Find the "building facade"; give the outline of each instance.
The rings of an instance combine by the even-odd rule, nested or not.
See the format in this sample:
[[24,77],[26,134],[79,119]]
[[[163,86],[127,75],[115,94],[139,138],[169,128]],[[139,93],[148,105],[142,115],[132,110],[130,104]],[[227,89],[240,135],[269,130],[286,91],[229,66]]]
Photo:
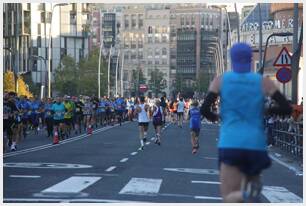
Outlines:
[[32,76],[32,80],[36,83],[46,84],[47,79],[48,61],[48,54],[50,31],[51,33],[51,62],[52,82],[53,80],[54,72],[60,63],[62,58],[66,55],[72,56],[77,62],[88,54],[88,35],[89,27],[88,27],[90,16],[89,12],[90,6],[89,4],[74,3],[60,6],[52,3],[8,3],[4,5],[4,49],[4,66],[5,70],[11,67],[17,73],[31,71]]
[[[276,33],[293,32],[293,4],[281,3],[277,4],[273,2],[270,6],[270,13],[271,19],[268,21],[262,21],[262,47],[264,52],[266,41],[271,34]],[[285,84],[278,82],[276,78],[276,73],[278,68],[273,65],[275,60],[283,47],[287,48],[290,54],[292,54],[292,36],[274,36],[269,39],[268,45],[266,49],[266,56],[265,63],[264,76],[269,76],[275,83],[284,94],[290,99],[292,95],[292,88],[291,81]],[[251,45],[254,51],[259,51],[258,50],[259,46],[259,22],[253,22],[255,23],[245,24],[241,26],[240,37],[240,41],[245,42]],[[252,70],[257,71],[260,69],[259,64],[259,52],[254,52],[253,55]],[[299,102],[303,94],[303,89],[302,85],[303,79],[303,69],[299,70],[299,81],[298,96]],[[299,22],[298,20],[299,30],[298,37],[300,37],[300,34],[303,16],[303,4],[299,4]],[[301,55],[300,68],[303,68],[303,51],[302,49]],[[235,33],[232,37],[232,42],[237,42],[237,34]]]

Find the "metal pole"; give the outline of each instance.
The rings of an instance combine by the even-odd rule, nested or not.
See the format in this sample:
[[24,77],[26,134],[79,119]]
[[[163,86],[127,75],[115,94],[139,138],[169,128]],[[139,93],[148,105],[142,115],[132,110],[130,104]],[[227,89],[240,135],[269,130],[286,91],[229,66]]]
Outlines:
[[51,98],[51,59],[50,61],[51,55],[51,41],[52,35],[51,37],[52,25],[53,13],[54,9],[56,6],[55,4],[52,8],[51,15],[51,19],[49,29],[49,34],[48,51],[48,97]]
[[111,56],[112,48],[112,44],[109,52],[108,68],[108,97],[110,97],[110,64]]
[[118,69],[119,61],[120,51],[119,49],[117,56],[116,68],[115,77],[116,75],[115,80],[115,92],[117,96],[118,94]]
[[100,80],[101,76],[101,59],[102,47],[102,43],[100,46],[99,56],[98,71],[98,96],[99,100],[101,96],[101,78]]
[[262,24],[261,9],[261,5],[262,4],[258,3],[259,15],[259,68],[263,67],[262,66]]
[[121,89],[121,97],[125,96],[124,95],[123,90],[123,78],[124,72],[123,72],[124,58],[124,49],[123,52],[121,56],[122,56],[122,59],[121,72],[120,78],[121,84],[120,83]]
[[237,17],[237,30],[238,44],[240,41],[240,24],[239,13],[237,11],[237,7],[235,2],[234,4],[235,10]]
[[294,3],[293,20],[293,43],[292,41],[293,54],[294,58],[292,58],[293,62],[292,60],[292,102],[293,104],[297,104],[298,99],[298,91],[297,93],[298,87],[298,80],[299,58],[297,58],[298,52],[297,53],[298,47],[298,26],[299,14],[298,3]]

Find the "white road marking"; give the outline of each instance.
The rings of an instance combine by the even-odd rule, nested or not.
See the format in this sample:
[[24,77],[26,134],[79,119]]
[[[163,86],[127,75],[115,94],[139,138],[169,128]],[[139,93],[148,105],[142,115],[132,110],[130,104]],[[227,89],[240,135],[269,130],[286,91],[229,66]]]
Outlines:
[[216,184],[220,185],[221,183],[220,182],[210,181],[191,181],[191,183],[195,183],[206,184]]
[[149,145],[150,143],[151,142],[146,142],[146,145]]
[[154,140],[156,138],[152,137],[151,140]]
[[114,174],[104,173],[76,173],[73,175],[80,176],[120,176],[118,174]]
[[54,193],[52,192],[61,193],[78,193],[96,182],[102,178],[100,177],[90,177],[72,176],[74,177],[69,177],[69,178],[50,187],[40,192],[43,193]]
[[219,173],[219,171],[214,169],[203,169],[187,168],[164,168],[164,170],[169,171],[175,172],[190,173],[199,174],[203,174],[218,175]]
[[156,195],[159,191],[162,181],[162,179],[158,179],[140,178],[132,178],[121,190],[119,193],[120,194],[124,194],[143,195]]
[[130,158],[124,158],[119,161],[121,162],[125,162]]
[[270,154],[271,155],[269,155],[271,159],[282,165],[295,172],[297,176],[298,175],[303,175],[303,171],[301,171],[298,169],[278,159]]
[[130,154],[133,155],[133,156],[137,154],[137,152],[134,152]]
[[71,199],[67,199],[49,198],[4,198],[3,201],[6,202],[81,202],[88,203],[86,202],[99,203],[122,203],[135,202],[139,202],[137,201],[132,201],[124,200],[126,201],[121,200],[105,199],[87,199],[83,198],[77,199],[78,198]]
[[117,166],[112,166],[110,167],[104,171],[109,172],[115,169],[116,167]]
[[284,187],[268,186],[264,186],[262,192],[261,192],[263,196],[264,196],[272,203],[302,203],[303,201],[303,199],[293,193],[289,191],[285,188]]
[[100,177],[87,177],[77,176],[73,176],[69,178],[50,187],[42,191],[41,193],[78,193],[96,182],[102,178]]
[[193,198],[198,199],[203,199],[216,200],[222,200],[222,198],[221,197],[217,197],[203,196],[196,196]]
[[39,178],[42,176],[28,175],[10,175],[10,177],[15,178]]
[[93,166],[89,165],[74,164],[58,163],[50,163],[32,162],[20,162],[16,163],[11,162],[7,163],[4,163],[3,165],[4,167],[21,168],[32,168],[49,169],[75,169],[86,168],[90,168]]
[[206,159],[213,160],[217,160],[219,158],[213,157],[203,157]]
[[[75,137],[73,137],[62,141],[61,140],[59,144],[55,144],[55,145],[51,143],[52,144],[47,144],[35,147],[22,150],[19,151],[9,152],[3,155],[3,159],[4,158],[15,156],[22,154],[38,151],[43,150],[50,148],[55,147],[68,143],[76,141],[87,137],[91,135],[83,134]],[[108,130],[113,128],[119,126],[119,124],[114,126],[109,127],[105,127],[98,129],[93,132],[94,134]],[[125,122],[127,123],[123,123],[122,125],[129,123],[130,122]]]

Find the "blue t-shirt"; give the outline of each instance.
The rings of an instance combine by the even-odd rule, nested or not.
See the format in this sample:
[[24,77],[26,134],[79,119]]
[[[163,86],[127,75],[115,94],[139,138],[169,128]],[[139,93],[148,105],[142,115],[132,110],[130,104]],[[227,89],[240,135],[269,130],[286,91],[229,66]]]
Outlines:
[[220,111],[222,122],[220,130],[220,136],[218,146],[220,148],[234,148],[238,149],[261,150],[261,151],[266,150],[266,137],[264,131],[263,115],[264,113],[264,96],[262,86],[262,76],[258,74],[249,72],[249,73],[226,72],[223,76],[220,91],[221,108]]
[[55,121],[56,120],[63,120],[64,118],[65,111],[65,107],[63,103],[57,104],[59,103],[55,103],[51,106],[53,107],[51,108],[54,113],[53,117]]
[[195,129],[199,130],[201,127],[201,114],[199,108],[195,107],[194,107],[189,110],[190,120],[190,129]]
[[52,105],[54,104],[50,103],[52,104],[46,103],[44,107],[45,112],[44,116],[45,118],[49,118],[53,117],[52,112],[51,114],[52,110]]
[[99,104],[98,108],[99,112],[105,112],[106,102],[103,100],[102,99],[99,103]]

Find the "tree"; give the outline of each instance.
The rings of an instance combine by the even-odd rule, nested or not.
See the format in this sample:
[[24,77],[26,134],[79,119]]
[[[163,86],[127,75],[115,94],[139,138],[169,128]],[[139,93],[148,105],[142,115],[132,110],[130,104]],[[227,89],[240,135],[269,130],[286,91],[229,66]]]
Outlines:
[[78,73],[77,69],[77,65],[75,61],[72,57],[68,56],[65,56],[62,58],[62,62],[58,67],[55,72],[55,85],[54,83],[55,88],[60,94],[61,95],[67,94],[72,95],[76,95],[77,93],[77,73]]
[[138,67],[137,70],[132,70],[132,80],[134,81],[133,90],[132,88],[132,93],[140,95],[139,94],[139,85],[141,84],[145,84],[146,82],[146,77],[145,79],[144,74],[140,67]]
[[8,71],[4,73],[3,82],[4,91],[7,92],[15,92],[15,80],[14,73],[12,71]]
[[[99,54],[99,50],[96,48],[89,54],[88,59],[82,59],[79,64],[79,77],[78,86],[79,90],[77,91],[81,94],[90,95],[97,95],[98,93],[98,74]],[[101,94],[102,96],[107,94],[107,64],[106,60],[102,56],[101,63]]]
[[158,96],[162,91],[163,90],[167,87],[166,79],[163,77],[165,76],[164,73],[155,68],[155,70],[151,71],[150,76],[149,84],[152,91],[154,91],[155,96]]
[[22,96],[33,97],[33,95],[29,90],[28,86],[27,85],[24,81],[22,76],[18,76],[17,82],[18,86],[17,94],[18,96]]

